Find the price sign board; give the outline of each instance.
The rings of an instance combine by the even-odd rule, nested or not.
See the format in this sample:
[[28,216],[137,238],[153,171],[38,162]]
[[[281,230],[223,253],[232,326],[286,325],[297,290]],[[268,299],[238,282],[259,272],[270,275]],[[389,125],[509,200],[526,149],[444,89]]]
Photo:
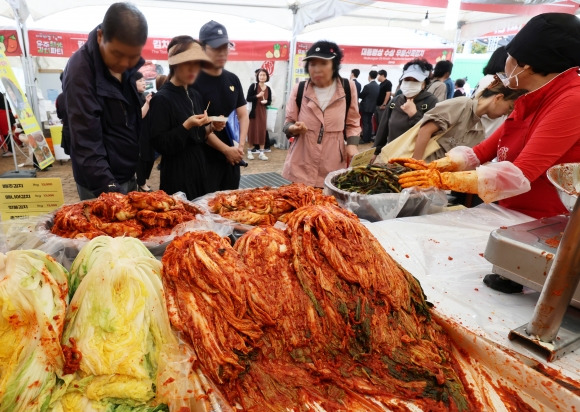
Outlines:
[[374,156],[375,148],[371,148],[359,153],[354,156],[353,157],[349,166],[352,167],[364,166],[368,165],[373,156]]
[[0,219],[5,220],[18,219],[45,214],[53,211],[63,205],[64,201],[61,179],[57,178],[35,178],[11,179],[0,179]]

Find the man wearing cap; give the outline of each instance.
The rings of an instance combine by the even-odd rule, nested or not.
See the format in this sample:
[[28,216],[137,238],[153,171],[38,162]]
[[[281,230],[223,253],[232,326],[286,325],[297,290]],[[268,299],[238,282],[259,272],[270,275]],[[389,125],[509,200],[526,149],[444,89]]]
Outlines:
[[74,177],[81,200],[93,198],[105,192],[128,192],[137,189],[135,175],[139,154],[139,138],[141,123],[141,106],[133,75],[144,63],[141,52],[148,36],[148,27],[144,16],[134,5],[127,3],[115,3],[107,10],[102,23],[90,33],[87,41],[70,59],[64,71],[63,82],[64,101],[71,138],[70,151]]
[[[238,189],[240,178],[240,167],[238,163],[243,160],[245,142],[246,142],[249,124],[249,119],[243,90],[239,78],[224,68],[227,61],[230,44],[226,28],[219,23],[212,20],[200,28],[199,39],[213,64],[212,68],[203,68],[193,87],[201,94],[204,107],[208,105],[208,116],[223,116],[228,117],[235,109],[240,125],[240,139],[238,149],[240,156],[235,163],[229,162],[223,152],[206,145],[206,156],[208,175],[208,191],[212,192],[220,190],[227,190]],[[221,141],[230,147],[235,146],[226,129],[223,129],[215,132]]]

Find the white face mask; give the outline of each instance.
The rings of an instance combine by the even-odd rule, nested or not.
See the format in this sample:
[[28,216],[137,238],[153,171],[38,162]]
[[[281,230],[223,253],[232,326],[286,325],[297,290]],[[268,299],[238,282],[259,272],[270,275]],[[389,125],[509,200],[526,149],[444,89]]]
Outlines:
[[400,87],[400,89],[402,93],[405,97],[413,97],[417,95],[421,92],[423,84],[422,82],[410,81],[403,81]]
[[511,88],[510,86],[510,82],[513,77],[516,81],[516,85],[515,87],[516,89],[519,85],[519,81],[517,76],[527,69],[523,68],[519,73],[513,74],[515,70],[518,66],[515,66],[509,75],[506,75],[506,73],[497,73],[498,78],[500,79],[505,87]]

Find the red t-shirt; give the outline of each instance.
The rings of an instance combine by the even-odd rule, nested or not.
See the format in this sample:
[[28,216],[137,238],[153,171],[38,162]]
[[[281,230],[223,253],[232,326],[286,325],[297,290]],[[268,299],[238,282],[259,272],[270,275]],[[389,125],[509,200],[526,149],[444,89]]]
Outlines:
[[546,172],[551,166],[563,163],[580,162],[580,74],[577,66],[562,73],[542,87],[521,97],[516,101],[513,113],[493,135],[473,148],[477,156],[482,164],[497,157],[499,161],[510,161],[522,171],[531,184],[531,191],[499,201],[500,205],[536,218],[547,217],[568,212],[560,200],[556,190],[547,178]]

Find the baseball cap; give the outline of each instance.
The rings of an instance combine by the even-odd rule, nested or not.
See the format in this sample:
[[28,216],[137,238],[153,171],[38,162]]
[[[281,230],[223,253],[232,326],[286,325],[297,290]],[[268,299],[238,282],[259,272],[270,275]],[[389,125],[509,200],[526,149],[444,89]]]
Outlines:
[[200,44],[196,42],[192,42],[188,48],[180,52],[177,52],[178,45],[173,46],[168,52],[168,64],[171,66],[190,61],[198,61],[205,65],[207,64],[211,65],[211,61],[205,53],[202,48]]
[[221,24],[212,20],[202,26],[200,30],[199,36],[199,40],[204,44],[206,44],[213,48],[218,48],[226,44],[230,44],[226,28]]
[[337,57],[337,52],[338,46],[333,43],[324,41],[320,41],[313,44],[307,52],[306,57],[303,58],[303,60],[307,60],[313,58],[317,58],[327,60],[331,60]]
[[424,81],[430,75],[429,71],[425,70],[425,72],[418,64],[414,64],[410,66],[402,73],[401,79],[403,79],[409,77],[413,78],[420,82]]

